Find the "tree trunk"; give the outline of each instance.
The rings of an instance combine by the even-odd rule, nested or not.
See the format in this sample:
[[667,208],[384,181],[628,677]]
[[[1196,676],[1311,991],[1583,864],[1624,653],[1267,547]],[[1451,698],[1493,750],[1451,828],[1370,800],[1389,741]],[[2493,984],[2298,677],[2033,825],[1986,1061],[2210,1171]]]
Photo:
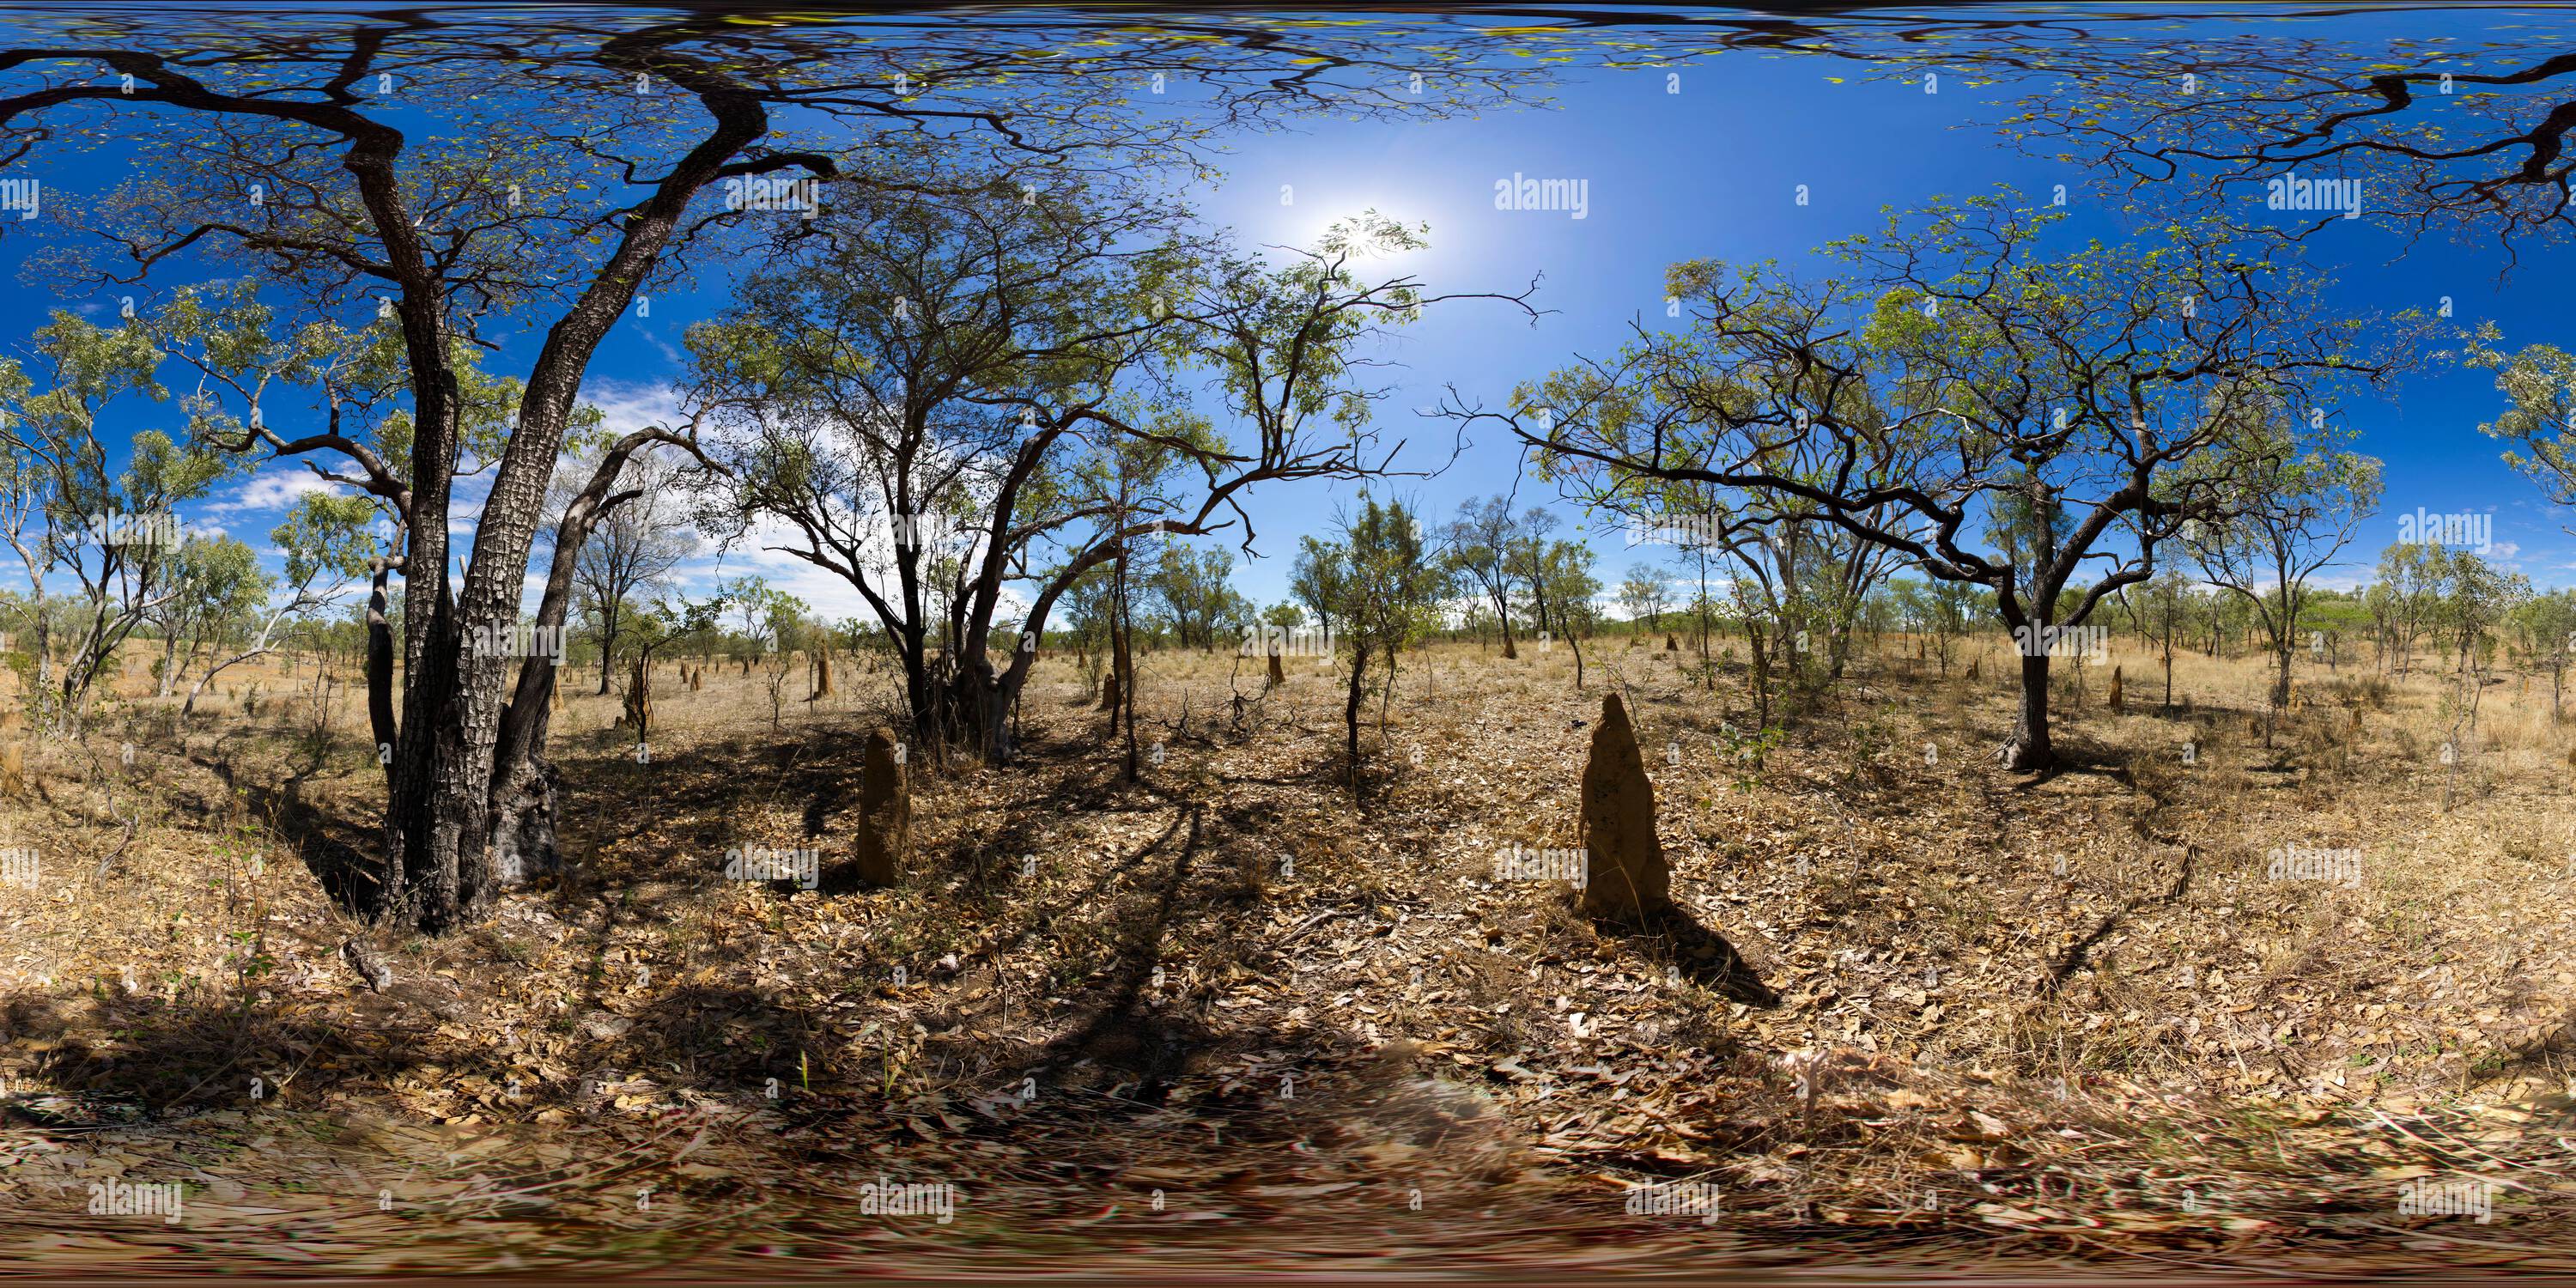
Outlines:
[[2053,767],[2055,759],[2048,726],[2050,662],[2045,650],[2025,650],[2021,660],[2021,703],[2011,740],[2004,749],[2003,760],[2007,768],[2017,772],[2038,772]]
[[1345,711],[1346,733],[1346,748],[1349,782],[1354,798],[1360,795],[1360,759],[1359,744],[1360,714],[1364,704],[1364,678],[1369,650],[1366,640],[1355,642],[1353,665],[1349,677]]
[[1127,558],[1123,551],[1118,557],[1113,581],[1115,624],[1115,656],[1121,679],[1121,690],[1114,720],[1123,727],[1126,781],[1134,783],[1140,780],[1134,713],[1136,684],[1133,666],[1132,614],[1127,576]]
[[[1696,614],[1698,620],[1700,653],[1707,690],[1714,691],[1714,668],[1710,657],[1709,634],[1710,607],[1707,588],[1707,555],[1703,550],[1699,557],[1699,599]],[[1767,728],[1767,716],[1763,722]],[[1751,629],[1748,622],[1748,636]]]
[[1566,620],[1561,605],[1558,612],[1558,622],[1573,653],[1577,666],[1576,684],[1579,693],[1585,686],[1585,661],[1579,641],[1573,628]]
[[[1120,722],[1132,708],[1128,696],[1133,687],[1133,656],[1129,628],[1121,624],[1114,629],[1111,650],[1111,672],[1109,705],[1112,715],[1112,732],[1116,730]],[[1125,613],[1118,614],[1123,621]]]
[[433,933],[484,917],[498,895],[490,830],[494,784],[520,771],[497,757],[508,702],[506,657],[472,646],[515,621],[545,496],[589,360],[629,306],[699,190],[715,180],[725,160],[768,131],[767,115],[755,106],[719,104],[717,126],[627,219],[617,245],[568,311],[549,329],[521,393],[517,415],[475,529],[474,546],[453,599],[449,580],[451,484],[461,444],[462,385],[450,355],[445,299],[421,237],[400,201],[394,170],[400,136],[389,131],[363,138],[344,163],[358,178],[374,225],[404,285],[396,304],[412,380],[415,417],[407,537],[404,703],[386,819],[385,891],[400,918]]
[[1768,669],[1769,657],[1766,633],[1760,629],[1752,615],[1748,613],[1746,619],[1749,671],[1757,703],[1756,730],[1768,728],[1771,703]]
[[392,699],[393,677],[393,644],[388,614],[389,600],[387,585],[390,572],[403,561],[396,559],[380,559],[375,562],[366,616],[367,628],[364,670],[368,693],[370,734],[376,745],[379,762],[390,782],[393,773],[392,754],[397,741],[397,726]]

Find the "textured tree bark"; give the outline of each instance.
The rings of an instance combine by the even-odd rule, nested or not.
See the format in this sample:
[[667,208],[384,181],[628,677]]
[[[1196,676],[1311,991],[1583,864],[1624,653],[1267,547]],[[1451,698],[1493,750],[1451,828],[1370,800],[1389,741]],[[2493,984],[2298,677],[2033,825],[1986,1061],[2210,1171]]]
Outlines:
[[[505,888],[559,868],[559,851],[555,834],[560,776],[544,752],[552,712],[560,703],[558,657],[542,646],[523,660],[512,695],[501,713],[490,791],[494,881]],[[631,455],[655,442],[691,445],[660,429],[645,429],[625,436],[604,453],[591,479],[566,507],[555,538],[553,559],[536,614],[532,639],[559,643],[572,598],[580,551],[601,517],[642,494],[634,490],[611,492]]]
[[434,933],[487,916],[500,887],[492,838],[495,782],[524,782],[522,767],[499,756],[508,692],[500,641],[510,639],[544,498],[589,359],[634,298],[690,201],[726,161],[767,130],[767,113],[753,100],[709,103],[718,123],[629,217],[616,249],[546,337],[523,391],[516,420],[479,520],[461,589],[451,603],[447,580],[449,487],[455,463],[458,447],[458,380],[446,356],[443,302],[392,182],[391,154],[374,159],[363,142],[347,162],[361,176],[375,226],[387,237],[389,257],[419,275],[397,305],[414,376],[418,420],[411,477],[420,481],[408,520],[405,701],[387,824],[388,867],[409,882],[396,888],[404,918]]
[[2021,702],[2014,730],[2002,758],[2008,768],[2018,772],[2037,772],[2053,767],[2055,761],[2048,720],[2050,659],[2044,649],[2024,650],[2021,660]]

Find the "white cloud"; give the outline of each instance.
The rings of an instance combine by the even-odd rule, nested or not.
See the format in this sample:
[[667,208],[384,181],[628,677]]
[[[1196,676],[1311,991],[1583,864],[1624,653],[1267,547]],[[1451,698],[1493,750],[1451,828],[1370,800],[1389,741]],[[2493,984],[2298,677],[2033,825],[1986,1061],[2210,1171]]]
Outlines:
[[679,394],[673,386],[604,380],[585,383],[580,400],[596,407],[603,413],[603,428],[612,435],[621,435],[653,424],[676,425],[681,418]]
[[202,509],[209,515],[226,515],[283,511],[305,495],[320,493],[340,493],[343,489],[299,467],[260,474],[247,480],[228,498],[207,503]]

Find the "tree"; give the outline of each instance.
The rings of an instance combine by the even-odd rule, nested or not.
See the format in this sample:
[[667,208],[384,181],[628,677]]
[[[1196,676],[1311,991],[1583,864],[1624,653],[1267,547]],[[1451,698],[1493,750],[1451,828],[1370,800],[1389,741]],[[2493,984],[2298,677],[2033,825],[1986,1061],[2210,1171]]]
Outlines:
[[1314,616],[1328,640],[1335,635],[1336,613],[1348,592],[1345,583],[1347,568],[1336,547],[1312,536],[1303,536],[1291,570],[1291,592],[1303,608]]
[[1359,730],[1371,657],[1382,658],[1386,674],[1382,684],[1392,692],[1398,655],[1434,623],[1439,600],[1445,592],[1444,577],[1411,507],[1401,501],[1381,502],[1363,495],[1356,513],[1346,511],[1337,517],[1338,540],[1318,544],[1317,557],[1336,566],[1330,581],[1341,589],[1334,613],[1343,626],[1339,642],[1350,650],[1345,711],[1347,770],[1354,798],[1362,798]]
[[[42,458],[25,448],[13,437],[0,433],[0,536],[17,556],[31,588],[27,596],[10,595],[6,606],[23,625],[32,659],[30,691],[50,688],[53,614],[49,611],[44,582],[51,563],[45,540],[45,468]],[[22,369],[0,365],[0,405],[22,398],[28,386]]]
[[2367,633],[2371,622],[2358,593],[2321,589],[2311,594],[2298,627],[2307,634],[2311,656],[2324,662],[2330,671],[2339,669],[2342,649],[2347,641]]
[[2510,444],[2502,456],[2506,463],[2542,487],[2551,504],[2564,508],[2576,504],[2576,354],[2550,344],[2532,344],[2509,354],[2500,347],[2500,331],[2484,323],[2464,338],[2463,361],[2469,368],[2495,371],[2494,384],[2506,403],[2495,419],[2480,426],[2481,432]]
[[[496,845],[550,827],[552,772],[541,764],[543,717],[524,704],[551,691],[552,658],[509,660],[467,646],[516,619],[552,470],[574,428],[578,388],[600,342],[687,267],[691,252],[770,212],[740,199],[708,212],[701,197],[790,177],[835,175],[835,155],[865,156],[925,138],[1045,177],[1192,162],[1214,130],[1311,111],[1433,114],[1487,100],[1498,80],[1440,54],[1269,24],[1157,32],[1064,58],[1054,24],[926,25],[899,38],[828,42],[806,23],[747,23],[710,11],[517,22],[498,40],[483,21],[365,15],[278,26],[243,13],[186,22],[128,16],[1,52],[0,137],[14,161],[139,115],[150,125],[126,131],[130,180],[97,202],[83,230],[98,253],[66,269],[103,284],[133,282],[181,254],[251,270],[322,318],[372,310],[398,328],[407,407],[402,434],[360,439],[331,426],[293,438],[262,430],[254,407],[238,447],[260,456],[334,459],[399,518],[399,546],[386,568],[403,576],[399,728],[394,728],[392,621],[369,650],[370,717],[393,745],[375,911],[435,932],[486,916],[498,890]],[[524,325],[545,337],[518,386],[469,553],[450,557],[453,473],[470,428],[462,355]],[[1195,87],[1188,108],[1145,116],[1116,110],[1143,74],[1185,75]],[[1413,101],[1393,88],[1410,68],[1441,78],[1439,103]],[[560,629],[570,598],[547,595],[539,629]],[[579,550],[588,533],[559,529],[559,548]],[[1318,45],[1351,55],[1300,63]],[[679,440],[659,426],[634,443]],[[435,129],[408,119],[434,104]]]
[[1928,646],[1943,678],[1948,676],[1961,638],[1966,634],[1979,607],[1976,587],[1964,583],[1933,579],[1921,581],[1900,578],[1895,584],[1896,592],[1919,631],[1929,636]]
[[1462,504],[1455,519],[1441,532],[1441,541],[1453,569],[1473,583],[1492,604],[1500,629],[1504,659],[1518,657],[1512,632],[1511,601],[1516,578],[1511,553],[1524,534],[1511,512],[1509,498],[1498,496],[1481,501],[1471,498]]
[[2533,591],[2523,574],[2507,572],[2470,550],[2449,551],[2445,560],[2441,617],[2454,645],[2457,672],[2480,670],[2491,635]]
[[[362,496],[308,494],[298,499],[270,539],[284,554],[283,597],[271,597],[272,581],[258,570],[250,548],[230,538],[189,544],[182,556],[203,545],[195,561],[216,588],[210,602],[227,617],[210,617],[211,623],[258,621],[240,648],[212,662],[192,686],[178,717],[183,728],[199,697],[224,669],[269,653],[278,643],[280,628],[333,605],[355,579],[365,575],[377,550],[365,530],[375,508]],[[265,615],[254,618],[260,597],[268,599]],[[219,627],[208,632],[220,644],[223,636]]]
[[2576,660],[2576,591],[2564,588],[2534,595],[2517,607],[2514,621],[2523,637],[2523,650],[2528,659],[2547,670],[2551,679],[2552,723],[2563,720],[2562,705],[2566,677],[2571,660]]
[[2378,561],[2376,578],[2364,597],[2397,659],[2399,675],[2409,674],[2414,643],[2439,620],[2448,579],[2448,561],[2442,547],[2428,543],[2400,543],[2384,549]]
[[[680,648],[714,636],[727,599],[720,593],[703,601],[659,596],[648,604],[638,604],[630,617],[632,658],[626,711],[633,717],[631,727],[639,749],[647,744],[652,724],[652,709],[649,697],[650,671],[653,655],[667,648]],[[550,857],[512,848],[504,857],[515,866],[525,866],[525,870],[510,873],[514,879],[552,864]],[[770,685],[774,728],[779,718],[783,700],[779,692],[784,667]],[[747,584],[758,586],[756,579]]]
[[800,599],[773,589],[764,605],[766,619],[760,633],[771,642],[771,648],[761,659],[765,691],[771,704],[773,733],[783,729],[783,712],[787,697],[786,686],[799,652],[809,649],[818,641],[819,633],[807,619],[807,605]]
[[1575,655],[1577,690],[1583,687],[1585,674],[1580,625],[1588,620],[1592,602],[1601,586],[1591,572],[1594,554],[1584,543],[1547,538],[1556,520],[1544,510],[1534,507],[1525,512],[1518,524],[1521,534],[1512,554],[1522,584],[1529,586],[1536,624],[1545,633],[1552,619],[1556,637],[1564,639]]
[[2175,645],[2194,593],[2190,582],[2178,569],[2168,569],[2138,587],[2140,624],[2158,650],[2164,673],[2164,693],[2161,706],[2169,710],[2172,704],[2172,676]]
[[[775,547],[848,580],[870,605],[906,671],[907,703],[921,737],[958,737],[997,762],[1010,754],[1005,722],[1056,602],[1087,570],[1132,554],[1144,538],[1252,532],[1241,500],[1255,489],[1297,479],[1355,479],[1387,473],[1394,449],[1380,445],[1366,413],[1383,391],[1362,383],[1361,345],[1440,300],[1408,277],[1363,281],[1359,261],[1422,244],[1422,231],[1371,215],[1331,227],[1313,247],[1262,259],[1176,229],[1168,203],[1108,190],[1039,196],[992,182],[950,200],[848,201],[820,218],[816,236],[786,241],[777,272],[763,275],[720,326],[693,329],[695,410],[729,479],[710,519],[728,538],[749,531],[757,513],[786,519],[794,539]],[[1183,595],[1181,629],[1202,641],[1232,603],[1200,596],[1205,567],[1128,569]],[[1013,582],[1029,606],[1017,637],[993,648],[992,625]]]
[[150,619],[163,636],[163,651],[155,687],[160,698],[173,696],[184,672],[192,669],[201,646],[223,644],[267,602],[271,580],[259,568],[256,553],[243,543],[228,539],[184,539],[175,555],[170,573],[175,592],[161,602]]
[[1206,247],[1176,235],[1173,211],[1141,194],[1063,185],[1029,197],[1002,175],[950,177],[945,192],[926,197],[880,184],[836,183],[815,220],[781,226],[727,315],[691,330],[692,403],[723,466],[702,521],[725,540],[739,539],[764,517],[785,521],[791,540],[773,547],[847,580],[866,603],[902,668],[917,736],[942,736],[956,674],[934,672],[934,659],[962,660],[970,635],[980,646],[1007,580],[1024,569],[1040,536],[1085,517],[1069,493],[1068,457],[1097,426],[1084,416],[1120,391],[1182,326],[1158,294]]
[[[102,328],[59,310],[35,335],[35,353],[49,380],[42,392],[28,392],[0,432],[30,472],[41,517],[41,560],[49,567],[68,570],[78,585],[80,607],[70,657],[50,699],[61,728],[78,731],[91,689],[126,640],[177,593],[170,566],[182,539],[176,506],[200,497],[227,472],[228,458],[152,429],[132,434],[124,468],[115,469],[101,423],[112,405],[129,395],[165,402],[169,393],[154,376],[164,357],[141,326]],[[0,376],[0,393],[31,388],[12,361]],[[191,398],[184,411],[199,422],[214,414],[202,398]]]
[[[1669,293],[1694,305],[1694,324],[1680,332],[1645,333],[1614,359],[1588,361],[1519,391],[1503,412],[1452,402],[1461,421],[1500,419],[1539,453],[1548,470],[1581,498],[1614,497],[1673,480],[1776,493],[1815,507],[1816,520],[1895,551],[1929,576],[1985,587],[2022,654],[2020,711],[2000,759],[2018,771],[2054,765],[2048,726],[2049,652],[2108,596],[2153,574],[2155,548],[2216,502],[2182,467],[2214,446],[2256,395],[2308,408],[2328,405],[2327,394],[2395,372],[2414,334],[2404,326],[2378,335],[2386,348],[2364,352],[2360,322],[2322,309],[2313,279],[2178,225],[2157,239],[2049,253],[2042,234],[2056,217],[1983,197],[1891,223],[1888,235],[1839,244],[1853,275],[1806,285],[1767,270],[1692,263],[1671,270]],[[2063,537],[2015,556],[1972,549],[1962,530],[2016,503],[2066,519]],[[1780,464],[1793,444],[1815,444],[1828,469],[1793,473]]]
[[[600,637],[600,674],[596,693],[609,693],[612,667],[625,615],[641,593],[656,586],[697,549],[696,534],[687,526],[674,468],[667,457],[655,455],[639,460],[619,479],[623,489],[635,495],[592,526],[588,539],[575,556],[575,579],[581,593],[594,608]],[[570,472],[558,477],[558,520],[573,485],[597,472],[598,461],[571,461]]]
[[2562,236],[2576,220],[2565,194],[2571,177],[2569,83],[2576,65],[2553,34],[2535,39],[2501,32],[2469,49],[2444,40],[2393,39],[2382,43],[2276,33],[2259,40],[2161,29],[2148,40],[2081,38],[2035,43],[2017,38],[1938,43],[1938,57],[1947,67],[1988,67],[2034,87],[2007,125],[2030,152],[2085,167],[2133,195],[2150,187],[2159,210],[2228,216],[2246,192],[2308,176],[2349,182],[2350,199],[2309,203],[2278,232],[2294,238],[2364,215],[2412,236],[2439,229],[2493,238],[2512,257],[2516,238]]
[[2380,491],[2379,461],[2336,448],[2334,439],[2303,442],[2278,410],[2255,409],[2241,428],[2205,464],[2217,484],[2222,509],[2210,519],[2185,528],[2184,546],[2208,582],[2243,599],[2270,641],[2276,667],[2269,705],[2276,712],[2289,706],[2292,658],[2313,575],[2336,562],[2364,519],[2375,510]]
[[1174,626],[1177,640],[1183,647],[1214,648],[1218,624],[1243,617],[1243,600],[1226,584],[1234,559],[1222,547],[1195,551],[1180,543],[1167,544],[1148,579],[1148,589],[1160,599]]
[[1639,622],[1649,634],[1660,628],[1660,616],[1669,599],[1669,593],[1662,570],[1650,564],[1639,563],[1631,566],[1620,586],[1620,601],[1629,614],[1633,632]]

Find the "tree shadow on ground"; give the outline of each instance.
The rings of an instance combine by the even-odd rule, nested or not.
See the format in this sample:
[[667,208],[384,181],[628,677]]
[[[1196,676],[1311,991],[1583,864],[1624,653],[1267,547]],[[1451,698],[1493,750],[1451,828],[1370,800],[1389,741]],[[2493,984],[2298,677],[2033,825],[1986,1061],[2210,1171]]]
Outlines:
[[[522,1055],[530,1034],[493,1041],[457,1040],[441,1032],[441,1017],[425,1004],[361,992],[340,1008],[246,1006],[221,990],[183,989],[174,999],[147,994],[111,994],[98,1014],[79,1016],[80,998],[26,994],[0,999],[0,1033],[14,1049],[33,1052],[15,1076],[47,1085],[50,1091],[0,1097],[0,1107],[47,1128],[108,1127],[201,1108],[247,1108],[259,1102],[314,1104],[338,1093],[375,1101],[396,1081],[433,1069],[439,1089],[481,1084],[496,1099],[486,1111],[508,1120],[559,1107],[586,1115],[605,1112],[597,1084],[620,1069],[711,1098],[746,1100],[764,1097],[772,1077],[785,1089],[799,1086],[801,1054],[831,1049],[819,1013],[763,989],[718,983],[672,988],[625,1016],[565,1013],[551,1022],[571,1043],[551,1046],[547,1059],[571,1072],[564,1080],[542,1081]],[[497,1020],[467,1017],[482,1038],[501,1028]],[[447,1101],[457,1109],[473,1108],[471,1096]]]
[[1148,1101],[1159,1100],[1191,1050],[1207,1036],[1194,1019],[1177,1013],[1177,1008],[1144,1004],[1178,905],[1181,889],[1188,882],[1202,843],[1203,807],[1193,805],[1136,857],[1136,862],[1181,836],[1168,872],[1146,893],[1140,908],[1116,927],[1116,958],[1101,972],[1107,978],[1089,1015],[1063,1033],[1046,1051],[1051,1059],[1090,1058],[1137,1075]]
[[2018,779],[2005,789],[2015,793],[2030,793],[2061,779],[2072,777],[2094,777],[2115,781],[2134,790],[2137,786],[2132,765],[2132,756],[2117,749],[2103,747],[2059,733],[2052,741],[2053,758],[2050,764],[2034,772],[2012,775]]
[[2053,994],[2063,988],[2078,971],[2087,968],[2091,949],[2118,930],[2132,912],[2151,903],[2169,905],[2179,901],[2187,892],[2194,873],[2197,849],[2185,846],[2179,859],[2175,879],[2164,892],[2132,895],[2099,920],[2096,927],[2054,957],[2040,986],[2042,994]]
[[171,998],[143,994],[111,995],[102,984],[101,1015],[76,1023],[63,996],[23,995],[0,1002],[11,1046],[35,1052],[27,1071],[72,1101],[99,1107],[128,1106],[142,1112],[252,1103],[257,1078],[259,1098],[393,1076],[427,1061],[435,1015],[418,1010],[416,1024],[357,1026],[302,1014],[290,1018],[212,991],[188,989]]
[[345,817],[312,804],[303,791],[307,775],[300,773],[273,781],[240,776],[230,756],[196,762],[219,776],[228,788],[240,795],[298,857],[335,905],[355,916],[370,916],[380,906],[384,865],[370,854],[369,841],[380,835]]

